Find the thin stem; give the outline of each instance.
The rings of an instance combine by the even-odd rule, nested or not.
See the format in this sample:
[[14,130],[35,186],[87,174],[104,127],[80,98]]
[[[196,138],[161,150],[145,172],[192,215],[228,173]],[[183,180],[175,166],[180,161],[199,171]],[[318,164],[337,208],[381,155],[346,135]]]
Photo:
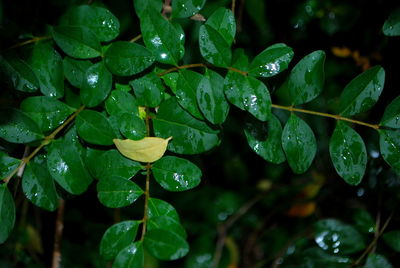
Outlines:
[[52,37],[50,34],[49,36],[37,37],[35,37],[31,39],[24,41],[20,43],[18,43],[6,49],[8,49],[8,50],[23,46],[31,43],[35,43],[42,40],[51,39]]
[[130,40],[129,42],[133,43],[134,42],[135,42],[141,38],[142,38],[142,35],[140,34]]
[[366,123],[361,121],[356,120],[340,116],[341,115],[336,115],[325,113],[314,111],[297,108],[296,108],[292,106],[285,106],[274,104],[270,105],[274,108],[278,109],[285,110],[292,112],[297,112],[315,115],[331,118],[338,120],[345,121],[360,125],[366,126],[375,129],[379,129],[380,127],[379,125]]
[[232,13],[235,14],[235,12],[236,0],[232,0],[231,9]]
[[[158,74],[160,77],[169,73],[177,70],[184,69],[200,67],[216,67],[216,66],[208,64],[202,63],[194,63],[196,64],[191,64],[179,66],[174,67],[167,70]],[[224,67],[227,69],[241,74],[242,75],[247,76],[248,73],[246,72],[233,67]]]
[[55,225],[54,245],[53,252],[52,264],[52,268],[58,268],[60,267],[61,259],[61,242],[64,224],[63,222],[65,205],[65,201],[61,199],[59,201],[59,206],[57,211],[57,215]]

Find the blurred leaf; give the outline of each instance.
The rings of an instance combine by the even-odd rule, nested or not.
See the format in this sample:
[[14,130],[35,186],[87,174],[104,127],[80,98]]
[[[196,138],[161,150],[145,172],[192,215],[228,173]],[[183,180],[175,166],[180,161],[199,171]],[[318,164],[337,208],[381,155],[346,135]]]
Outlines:
[[94,58],[99,57],[102,53],[100,42],[97,38],[94,32],[88,28],[79,26],[56,26],[52,28],[52,33],[54,40],[61,49],[68,55],[75,58],[84,59]]
[[111,260],[115,258],[120,251],[132,243],[136,236],[138,228],[140,224],[140,221],[123,221],[113,225],[106,230],[101,240],[100,245],[100,253],[105,260]]
[[282,43],[277,43],[267,48],[255,57],[251,63],[250,66],[249,74],[253,76],[260,77],[270,77],[275,75],[287,69],[289,64],[292,59],[294,54],[292,48],[289,47]]
[[164,137],[173,137],[173,140],[169,144],[168,149],[175,153],[186,154],[197,154],[211,149],[219,143],[218,131],[212,129],[203,121],[197,120],[179,106],[175,98],[170,98],[162,103],[155,118],[153,118],[153,123],[155,136]]
[[400,34],[400,9],[399,9],[392,11],[392,12],[384,23],[383,27],[382,28],[383,33],[388,36],[399,36]]
[[116,136],[112,129],[112,128],[106,117],[102,114],[96,111],[92,110],[83,110],[77,117],[75,122],[79,136],[89,143],[100,145],[113,145],[113,140]]
[[192,115],[200,120],[205,119],[201,112],[197,103],[197,92],[200,84],[203,78],[202,74],[188,70],[179,70],[174,93],[176,94],[176,98],[180,105]]
[[30,66],[24,61],[20,59],[14,55],[0,55],[0,77],[12,87],[17,90],[25,92],[36,92],[39,87],[39,83],[38,79]]
[[21,160],[9,156],[4,152],[0,151],[0,179],[2,179],[6,177],[14,171],[20,165],[21,161]]
[[160,78],[153,72],[134,80],[129,83],[133,89],[137,102],[141,106],[156,107],[160,104],[164,97],[164,87],[162,83]]
[[151,219],[155,217],[163,216],[171,218],[175,221],[178,222],[180,221],[179,218],[178,214],[174,207],[167,202],[159,199],[154,198],[150,198],[148,201],[148,209],[147,214],[148,212],[148,218]]
[[119,129],[122,134],[127,138],[133,140],[139,140],[144,139],[147,133],[146,126],[144,120],[137,116],[131,114],[125,113],[119,115],[120,121],[120,127]]
[[176,0],[172,2],[172,16],[175,18],[184,18],[192,16],[196,14],[201,10],[204,5],[206,1],[207,0]]
[[93,107],[97,106],[105,100],[109,94],[111,90],[112,86],[112,74],[108,71],[103,62],[98,62],[87,69],[80,93],[81,99],[84,104],[89,107]]
[[315,231],[314,238],[319,247],[324,250],[331,253],[340,254],[351,254],[360,251],[366,247],[363,238],[357,230],[350,225],[345,224],[338,220],[334,219],[324,219],[319,221],[315,223]]
[[200,169],[195,165],[189,161],[185,159],[172,156],[165,156],[153,164],[152,169],[153,174],[156,180],[161,186],[167,190],[172,191],[183,191],[191,189],[197,186],[200,182],[202,173]]
[[380,142],[380,150],[383,157],[386,162],[395,170],[397,174],[400,174],[400,130],[379,130]]
[[347,257],[341,256],[337,254],[333,255],[328,254],[326,251],[320,249],[320,248],[313,247],[305,250],[301,253],[301,263],[299,263],[299,267],[316,268],[324,267],[329,268],[348,268],[351,264],[351,259]]
[[262,121],[268,120],[271,116],[271,100],[270,95],[268,89],[265,84],[255,78],[248,76],[244,76],[236,72],[229,71],[225,78],[224,85],[224,91],[227,98],[230,102],[239,108],[247,111],[253,115],[258,119]]
[[53,47],[50,42],[40,42],[35,44],[32,51],[31,57],[29,62],[36,76],[39,81],[40,91],[46,96],[52,97],[59,98],[63,97],[64,93],[64,81],[63,66],[62,59],[60,55]]
[[225,67],[230,66],[231,62],[232,53],[231,52],[230,46],[219,32],[209,25],[205,24],[200,26],[199,35],[199,40],[200,52],[204,59],[218,67]]
[[368,110],[375,104],[379,97],[382,91],[384,84],[385,76],[385,72],[383,68],[379,66],[374,66],[376,67],[371,68],[359,75],[347,84],[340,97],[341,104],[340,107],[340,114],[344,116],[350,116],[355,115]]
[[247,72],[249,68],[249,59],[245,52],[245,50],[241,48],[238,48],[234,50],[234,52],[232,62],[233,62],[232,67],[236,68],[242,71],[246,71]]
[[128,159],[122,156],[118,151],[114,149],[108,150],[99,150],[88,148],[85,161],[92,176],[97,179],[106,179],[115,175],[116,176],[121,177],[128,180],[134,176],[137,172],[141,170],[141,165],[137,162]]
[[381,120],[380,125],[387,127],[394,128],[400,128],[400,96],[397,96],[386,108],[384,114]]
[[1,224],[0,231],[0,243],[1,243],[5,242],[12,230],[14,226],[16,214],[15,211],[15,206],[13,198],[10,192],[7,187],[7,184],[0,184],[0,220]]
[[309,54],[299,61],[294,67],[291,71],[287,81],[285,85],[285,89],[289,91],[289,94],[293,105],[297,105],[301,104],[306,103],[318,97],[322,90],[324,85],[324,70],[325,52],[318,50]]
[[113,264],[113,268],[123,268],[127,267],[132,268],[143,268],[144,266],[144,253],[142,243],[143,242],[139,241],[129,245],[120,251],[117,256]]
[[187,235],[185,230],[182,225],[178,221],[173,218],[166,216],[158,216],[154,217],[153,215],[148,221],[148,230],[161,229],[169,231],[174,233],[180,236],[184,239],[186,239]]
[[86,72],[93,64],[88,60],[81,60],[70,58],[72,57],[65,56],[63,60],[63,65],[65,78],[67,79],[70,84],[79,89],[83,88],[84,82],[86,79]]
[[153,229],[146,233],[144,241],[144,245],[151,255],[161,260],[175,260],[181,258],[187,254],[189,250],[189,246],[187,242],[180,236],[173,232],[167,230],[159,229]]
[[400,230],[392,230],[394,231],[386,232],[384,233],[382,237],[385,243],[392,249],[397,252],[400,252]]
[[375,232],[375,221],[367,210],[363,209],[357,209],[353,214],[353,222],[354,220],[356,226],[358,229],[359,230],[364,233],[371,233]]
[[205,74],[199,84],[197,90],[197,102],[201,111],[207,120],[214,124],[222,124],[225,120],[228,114],[229,110],[229,105],[225,97],[223,88],[224,84],[224,78],[217,73],[208,69],[207,68]]
[[9,142],[16,143],[28,143],[37,140],[43,139],[44,137],[40,128],[33,119],[21,111],[17,109],[11,108],[0,108],[0,137]]
[[259,122],[255,120],[246,123],[245,128],[245,133],[248,143],[252,150],[266,160],[275,164],[280,164],[286,160],[282,147],[282,127],[280,121],[271,113],[271,117],[267,123]]
[[54,129],[63,123],[67,118],[70,115],[76,110],[70,107],[62,102],[50,97],[44,96],[36,96],[34,97],[29,97],[23,100],[20,106],[21,110],[24,112],[36,122],[42,131],[49,131]]
[[147,9],[150,9],[155,11],[156,12],[161,12],[161,11],[163,7],[163,0],[135,0],[134,2],[133,0],[135,11],[139,18],[141,18],[142,17],[144,13],[148,12]]
[[367,161],[367,154],[365,145],[363,140],[359,134],[345,123],[341,121],[338,121],[333,134],[330,140],[329,149],[330,155],[336,171],[349,185],[358,185],[361,181],[365,173]]
[[108,113],[108,114],[113,115],[121,114],[123,113],[127,113],[138,116],[139,114],[138,110],[138,106],[134,97],[129,93],[125,91],[119,90],[113,90],[108,98],[105,102],[105,107]]
[[205,24],[209,26],[218,32],[223,38],[229,46],[233,43],[236,32],[236,24],[234,15],[231,10],[221,7],[216,10],[213,13],[207,20]]
[[136,74],[141,72],[151,66],[155,60],[155,59],[151,51],[141,45],[125,41],[118,41],[111,44],[111,45],[107,50],[104,57],[105,63],[110,72],[116,75],[123,76],[128,76]]
[[309,168],[312,163],[316,153],[317,148],[316,141],[314,134],[312,130],[307,123],[294,114],[292,113],[283,130],[282,137],[282,147],[285,153],[289,165],[295,174],[302,174]]
[[106,178],[100,179],[97,185],[98,197],[101,203],[106,206],[112,208],[118,208],[127,206],[133,203],[143,194],[143,190],[135,183],[120,176],[113,175]]
[[364,268],[391,268],[393,267],[390,263],[383,255],[377,254],[369,254],[365,265]]
[[23,176],[22,181],[22,188],[25,195],[32,203],[42,208],[50,211],[54,211],[58,206],[58,198],[55,186],[54,181],[46,167],[46,163],[44,163],[44,166],[31,161],[31,162],[26,165]]

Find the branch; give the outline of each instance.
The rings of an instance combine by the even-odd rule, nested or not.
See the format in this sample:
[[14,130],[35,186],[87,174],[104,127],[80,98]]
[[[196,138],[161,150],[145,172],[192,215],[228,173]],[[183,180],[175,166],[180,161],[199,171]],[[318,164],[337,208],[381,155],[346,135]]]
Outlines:
[[61,258],[62,257],[61,252],[61,242],[64,224],[63,221],[65,205],[65,201],[61,199],[59,201],[59,206],[57,211],[57,215],[55,225],[54,245],[52,263],[52,268],[60,268]]

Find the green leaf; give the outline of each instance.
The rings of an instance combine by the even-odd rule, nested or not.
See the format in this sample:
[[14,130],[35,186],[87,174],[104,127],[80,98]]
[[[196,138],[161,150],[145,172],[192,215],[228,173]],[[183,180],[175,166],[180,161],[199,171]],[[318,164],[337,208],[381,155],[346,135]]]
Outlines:
[[379,130],[380,142],[380,149],[382,156],[387,163],[395,170],[397,174],[400,174],[400,130],[393,131],[391,130]]
[[75,122],[79,136],[89,143],[100,145],[113,145],[113,140],[116,136],[111,126],[106,117],[102,114],[96,111],[90,110],[85,110],[78,114]]
[[285,156],[282,148],[282,144],[281,140],[282,136],[282,127],[280,121],[271,113],[271,117],[267,123],[260,122],[255,120],[250,120],[252,121],[246,123],[245,128],[245,133],[248,143],[252,150],[266,160],[275,164],[279,164],[285,161]]
[[148,230],[161,229],[170,231],[180,236],[184,239],[186,239],[187,235],[185,230],[181,224],[179,222],[172,218],[167,216],[156,216],[158,217],[153,217],[148,220]]
[[136,74],[141,72],[146,69],[154,63],[155,59],[151,51],[141,45],[125,41],[118,41],[111,44],[111,45],[107,50],[104,57],[105,63],[110,72],[116,75],[123,76],[128,76]]
[[[58,198],[53,178],[51,176],[46,166],[31,161],[31,162],[26,165],[23,176],[22,181],[22,188],[25,195],[32,203],[42,208],[50,211],[54,211],[58,206]],[[43,164],[46,165],[46,163]]]
[[367,70],[355,78],[348,84],[347,84],[340,97],[341,102],[340,107],[340,114],[344,116],[350,116],[358,114],[364,112],[368,110],[375,104],[379,97],[382,91],[384,84],[385,76],[385,72],[383,68],[379,66],[376,66]]
[[196,165],[185,159],[172,156],[164,156],[159,160],[154,163],[152,167],[152,171],[156,181],[165,189],[171,191],[183,191],[191,189],[200,184],[202,172]]
[[189,250],[189,246],[187,242],[180,236],[173,232],[167,230],[159,229],[154,229],[147,232],[145,236],[144,243],[145,247],[151,255],[158,259],[163,260],[175,260],[181,258],[187,254]]
[[289,64],[292,59],[294,54],[292,48],[289,47],[282,43],[278,43],[271,46],[267,48],[255,57],[251,63],[250,66],[249,74],[253,76],[260,77],[270,77],[275,75],[287,69]]
[[364,268],[391,268],[393,267],[390,263],[383,255],[372,253],[373,254],[369,254],[365,265]]
[[63,63],[64,73],[66,78],[70,84],[79,89],[83,87],[84,82],[86,79],[86,72],[93,64],[88,60],[78,60],[67,56],[63,58]]
[[148,209],[147,214],[148,212],[148,218],[151,219],[155,217],[163,216],[171,218],[175,221],[178,222],[180,221],[178,214],[174,207],[165,201],[158,199],[154,198],[150,198],[148,202]]
[[232,62],[233,62],[232,67],[236,68],[242,71],[248,71],[249,67],[249,59],[244,50],[245,49],[239,48],[238,48],[234,50],[234,52]]
[[48,131],[52,130],[62,124],[67,118],[70,115],[76,110],[70,107],[62,102],[50,97],[44,96],[37,96],[35,97],[29,97],[23,100],[20,107],[23,112],[24,112],[36,122],[42,131]]
[[[177,94],[177,82],[179,78],[179,74],[177,72],[173,72],[166,74],[160,77],[169,88],[170,86],[171,91],[175,94]],[[183,71],[187,71],[184,69],[180,70]]]
[[345,257],[337,254],[329,254],[325,251],[316,247],[306,248],[303,252],[300,253],[301,266],[299,262],[299,267],[316,268],[324,267],[331,268],[350,268],[352,261],[349,257]]
[[147,48],[151,50],[155,56],[157,61],[162,63],[176,65],[183,55],[184,47],[184,39],[173,25],[165,18],[159,13],[148,7],[147,11],[140,15],[140,20],[141,30],[144,42]]
[[45,95],[51,97],[59,98],[63,97],[64,93],[64,81],[63,66],[62,59],[60,55],[53,47],[49,42],[41,42],[34,45],[30,60],[30,64],[36,76],[39,81],[40,91]]
[[186,18],[194,15],[199,13],[199,12],[203,7],[206,1],[207,0],[177,0],[172,2],[172,16],[175,18]]
[[86,157],[85,161],[90,172],[94,178],[99,179],[106,179],[114,175],[123,178],[127,180],[133,177],[142,168],[140,163],[134,161],[126,158],[121,155],[118,151],[114,149],[108,150],[99,150],[88,148],[86,152]]
[[162,103],[155,118],[153,118],[153,123],[155,136],[160,137],[167,138],[171,136],[174,138],[169,142],[168,149],[175,153],[184,154],[196,154],[210,150],[219,143],[218,132],[209,127],[205,122],[198,120],[193,117],[179,106],[175,98],[170,98]]
[[317,148],[316,144],[316,140],[314,134],[312,130],[307,123],[294,114],[292,113],[283,130],[282,137],[282,146],[289,164],[294,173],[301,174],[305,172],[311,165],[316,153]]
[[236,32],[236,26],[235,19],[234,15],[231,10],[221,7],[212,13],[212,14],[207,20],[205,24],[209,26],[218,32],[223,38],[229,46],[233,43]]
[[286,88],[289,92],[290,98],[293,105],[297,105],[306,103],[316,98],[321,92],[323,88],[324,84],[324,70],[325,52],[318,50],[309,54],[299,61],[296,65],[291,71],[287,81]]
[[89,107],[94,107],[98,105],[104,101],[107,97],[111,90],[112,86],[112,74],[108,71],[103,62],[100,62],[93,65],[87,69],[80,93],[81,98],[83,103],[84,104]]
[[397,96],[386,108],[384,114],[381,120],[380,125],[387,127],[394,128],[400,128],[400,96]]
[[6,177],[12,173],[15,169],[17,169],[21,162],[21,160],[9,156],[4,152],[0,151],[0,179],[2,179]]
[[84,148],[80,145],[79,140],[74,129],[72,129],[69,134],[65,136],[60,140],[56,140],[51,143],[48,150],[47,163],[48,169],[51,175],[57,182],[61,186],[69,193],[78,195],[86,191],[92,180],[90,175],[85,166],[83,157],[84,153]]
[[197,101],[197,90],[201,81],[202,81],[203,76],[199,73],[188,70],[180,70],[178,76],[174,92],[176,94],[176,98],[179,104],[192,115],[197,118],[202,120],[204,118],[198,106]]
[[329,146],[330,155],[336,171],[349,185],[358,185],[361,181],[365,173],[367,161],[367,154],[365,145],[363,140],[359,134],[345,123],[339,120],[331,138]]
[[123,221],[115,224],[108,228],[105,232],[101,240],[100,245],[100,253],[104,259],[108,260],[112,260],[117,256],[119,252],[132,243],[136,236],[138,228],[140,224],[140,221],[133,221]]
[[374,233],[376,228],[375,227],[376,224],[375,221],[371,215],[367,210],[363,209],[359,208],[361,209],[356,209],[354,213],[353,214],[353,220],[355,224],[358,229],[359,230],[364,233]]
[[120,24],[117,18],[108,10],[104,8],[96,6],[90,5],[81,5],[70,8],[67,12],[61,19],[61,24],[65,26],[84,26],[90,29],[95,34],[99,41],[110,41],[114,39],[118,36],[119,32]]
[[132,268],[143,268],[144,266],[144,255],[143,246],[141,241],[140,241],[133,243],[121,250],[118,254],[114,262],[112,267],[115,268],[123,268],[127,267]]
[[144,120],[137,116],[131,114],[125,113],[119,115],[120,128],[119,129],[123,136],[124,136],[129,139],[134,140],[140,140],[144,138],[147,134],[147,131],[146,126]]
[[210,26],[205,24],[205,25],[200,26],[199,35],[199,40],[200,52],[204,59],[218,67],[225,67],[230,66],[231,62],[232,55],[230,45],[226,42],[224,38],[220,33]]
[[224,92],[224,78],[217,73],[208,69],[207,68],[205,74],[199,84],[197,90],[197,101],[200,109],[207,120],[214,124],[222,124],[225,120],[228,114],[229,110],[229,105],[225,97]]
[[135,0],[134,2],[133,0],[135,11],[139,18],[141,18],[143,14],[145,14],[146,13],[148,9],[154,10],[154,11],[160,13],[163,7],[163,0]]
[[0,137],[9,142],[16,143],[28,143],[37,140],[43,139],[44,137],[40,128],[33,119],[21,111],[17,109],[11,108],[0,108]]
[[15,206],[13,198],[10,192],[7,187],[7,184],[0,184],[0,220],[1,224],[0,233],[0,243],[4,243],[8,237],[12,230],[14,226],[16,214],[15,211]]
[[268,120],[271,116],[271,100],[270,95],[268,89],[265,84],[255,78],[247,76],[244,76],[236,72],[229,71],[227,76],[225,77],[224,86],[224,91],[226,96],[229,101],[240,109],[245,110],[249,112],[258,119],[262,121]]
[[156,107],[160,104],[164,97],[164,87],[162,83],[160,78],[153,72],[134,80],[129,83],[133,89],[137,101],[140,106]]
[[350,254],[360,251],[366,247],[363,238],[359,232],[350,225],[342,223],[341,221],[334,219],[325,219],[319,221],[315,223],[315,229],[314,238],[319,247],[326,251],[331,253]]
[[86,27],[76,26],[55,26],[52,30],[52,34],[55,41],[60,48],[68,55],[75,58],[84,59],[95,58],[101,56],[101,47],[100,42],[93,31]]
[[39,83],[38,79],[30,66],[24,61],[14,55],[0,55],[0,73],[2,80],[8,83],[12,87],[17,90],[25,92],[36,92],[39,87]]
[[101,203],[106,206],[112,208],[117,208],[127,206],[133,203],[143,194],[143,190],[137,185],[133,182],[122,177],[116,176],[115,175],[109,177],[100,179],[97,185],[98,197]]
[[386,232],[381,236],[386,244],[393,250],[397,252],[400,252],[400,230],[392,230],[394,231]]
[[383,33],[387,36],[399,36],[400,34],[400,9],[397,9],[393,11],[392,12],[384,23],[383,28],[382,26]]
[[106,109],[109,115],[116,115],[120,114],[127,113],[138,116],[139,115],[138,106],[136,102],[136,99],[129,93],[125,91],[119,90],[113,90],[108,98],[105,102]]

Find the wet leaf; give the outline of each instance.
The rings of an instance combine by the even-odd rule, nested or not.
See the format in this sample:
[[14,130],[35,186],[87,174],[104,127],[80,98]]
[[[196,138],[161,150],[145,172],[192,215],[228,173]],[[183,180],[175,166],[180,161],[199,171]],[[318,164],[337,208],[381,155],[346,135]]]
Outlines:
[[380,142],[380,149],[382,156],[387,163],[395,170],[397,174],[400,174],[400,130],[379,130]]
[[148,221],[148,230],[161,229],[167,230],[173,232],[184,239],[188,238],[185,230],[181,224],[176,220],[170,217],[166,216],[158,216],[154,217],[153,215]]
[[399,36],[400,34],[400,9],[397,9],[393,11],[392,12],[384,23],[383,27],[382,28],[383,33],[387,36]]
[[280,43],[271,46],[267,48],[255,57],[251,63],[250,66],[249,74],[253,76],[260,77],[270,77],[275,75],[287,69],[289,64],[292,59],[294,54],[292,49],[284,44]]
[[100,179],[97,185],[98,197],[100,201],[104,206],[112,208],[118,208],[127,206],[135,202],[143,193],[143,191],[138,185],[131,181],[119,176],[114,175],[109,177]]
[[134,97],[128,92],[120,90],[113,90],[108,98],[105,102],[105,106],[108,113],[108,114],[112,115],[116,115],[120,114],[127,113],[138,116],[139,115],[138,110],[138,106]]
[[203,7],[206,1],[207,0],[177,0],[172,2],[172,16],[175,18],[185,18],[190,17],[198,13]]
[[331,138],[329,147],[330,155],[336,171],[349,185],[358,185],[361,181],[365,173],[367,161],[367,154],[365,145],[363,140],[359,134],[345,123],[339,120]]
[[236,32],[236,24],[234,15],[231,10],[221,7],[220,7],[212,13],[212,14],[207,20],[205,24],[209,26],[218,32],[223,38],[229,46],[233,43]]
[[147,232],[145,236],[144,243],[145,248],[147,249],[149,253],[158,259],[163,260],[175,260],[181,258],[187,254],[189,250],[189,246],[185,239],[173,232],[167,230],[159,229],[154,229]]
[[384,85],[385,77],[385,72],[383,68],[379,66],[374,66],[376,67],[371,68],[359,75],[347,84],[340,97],[341,102],[340,109],[340,114],[344,116],[350,116],[358,114],[366,111],[370,109],[375,104],[379,97],[382,91]]
[[168,145],[168,141],[172,139],[172,137],[165,139],[157,137],[146,137],[138,141],[126,139],[125,140],[115,139],[113,141],[117,148],[120,153],[128,158],[136,161],[145,162],[154,162],[161,158],[164,154]]
[[80,93],[80,98],[81,96],[82,103],[89,107],[94,107],[100,104],[106,99],[110,92],[112,87],[112,74],[108,71],[103,62],[98,62],[87,69]]
[[144,253],[142,244],[141,240],[137,242],[133,243],[121,250],[118,254],[113,264],[113,268],[123,268],[127,267],[132,268],[143,268],[144,266]]
[[300,253],[301,259],[300,257],[301,263],[298,263],[299,266],[303,266],[313,268],[325,267],[334,268],[347,268],[351,266],[352,260],[348,257],[343,256],[336,254],[328,254],[327,252],[316,247],[312,247],[307,249]]
[[282,146],[289,164],[294,173],[299,174],[304,173],[311,165],[315,156],[317,148],[316,144],[316,140],[314,134],[312,130],[307,123],[294,114],[292,113],[283,130],[282,137]]
[[230,46],[225,40],[223,36],[216,30],[210,26],[205,24],[205,25],[200,26],[199,35],[199,40],[200,52],[204,59],[213,64],[220,67],[225,67],[230,66],[231,62],[232,55],[231,51]]
[[359,230],[364,233],[374,233],[376,228],[375,227],[376,224],[375,221],[371,215],[367,210],[363,209],[359,208],[361,209],[356,209],[354,213],[353,214],[353,221],[354,221],[357,228]]
[[21,160],[9,156],[4,152],[0,151],[0,179],[2,179],[8,176],[9,175],[20,165],[21,161]]
[[84,82],[86,79],[86,72],[93,64],[88,60],[82,60],[74,59],[70,57],[66,56],[63,60],[63,65],[65,78],[67,79],[70,84],[79,89],[83,87]]
[[131,114],[125,113],[120,115],[119,114],[120,122],[120,127],[119,129],[123,136],[129,139],[134,140],[140,140],[146,137],[147,131],[146,126],[144,120],[137,116]]
[[160,104],[164,97],[164,87],[162,83],[160,78],[153,72],[148,74],[137,79],[133,80],[129,83],[133,89],[138,105],[152,107],[156,107]]
[[393,267],[387,259],[382,255],[373,253],[374,254],[369,254],[365,265],[364,268],[393,268]]
[[130,76],[141,72],[151,66],[155,60],[155,58],[150,50],[138,44],[133,43],[125,41],[118,41],[111,44],[111,45],[107,50],[104,57],[105,63],[110,72],[116,75],[123,76]]
[[200,184],[202,172],[196,165],[185,159],[172,156],[165,156],[153,164],[152,171],[156,181],[165,189],[171,191],[183,191],[191,189]]
[[381,120],[380,125],[392,128],[400,128],[400,96],[397,96],[386,108],[384,114]]
[[382,237],[384,242],[393,250],[397,252],[400,252],[400,230],[392,230],[394,231],[385,232]]
[[136,0],[133,2],[134,4],[135,11],[139,18],[142,17],[143,14],[147,12],[147,9],[151,9],[155,11],[156,12],[161,12],[163,5],[163,0]]
[[179,70],[178,76],[176,84],[175,89],[176,98],[179,104],[193,116],[199,119],[205,119],[201,112],[197,103],[197,90],[201,81],[202,81],[203,76],[199,73],[188,70]]
[[100,253],[105,260],[111,260],[115,258],[121,250],[130,245],[135,238],[141,221],[134,221],[130,220],[128,221],[123,221],[115,224],[108,228],[105,232],[101,240],[100,245]]
[[44,137],[40,128],[33,119],[21,111],[17,109],[11,108],[7,108],[3,109],[0,109],[0,137],[9,142],[16,143],[28,143],[37,140],[43,139]]
[[149,200],[148,207],[148,211],[147,211],[149,219],[151,219],[154,217],[164,216],[167,217],[172,218],[174,221],[179,222],[179,217],[177,212],[174,207],[165,201],[158,199],[154,198],[150,198]]
[[0,243],[4,243],[8,237],[12,230],[14,226],[16,214],[15,211],[15,206],[13,198],[10,192],[7,187],[7,184],[0,184],[0,220],[1,224],[0,233]]
[[203,121],[197,120],[179,106],[175,98],[170,98],[162,103],[155,118],[153,118],[153,124],[156,137],[157,136],[166,138],[172,136],[173,136],[173,140],[169,144],[168,149],[175,153],[186,154],[195,154],[210,150],[219,143],[218,131],[212,129]]

